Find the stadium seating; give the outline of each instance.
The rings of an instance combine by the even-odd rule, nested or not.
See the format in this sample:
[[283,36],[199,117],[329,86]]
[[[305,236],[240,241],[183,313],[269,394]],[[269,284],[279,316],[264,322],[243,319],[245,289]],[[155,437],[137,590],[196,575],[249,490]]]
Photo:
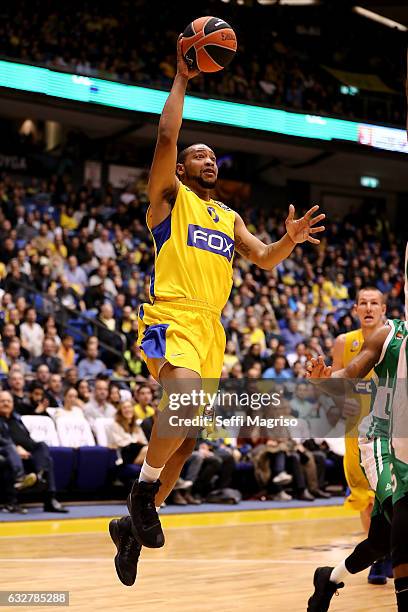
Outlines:
[[102,488],[106,483],[109,469],[113,468],[116,455],[115,451],[101,446],[83,446],[77,449],[77,466],[76,489],[92,491]]
[[50,417],[37,415],[22,415],[22,421],[27,428],[33,440],[37,442],[44,442],[51,447],[59,446],[60,444],[59,438],[53,421]]
[[97,445],[105,447],[111,447],[111,442],[109,434],[110,429],[113,422],[113,418],[106,418],[102,417],[95,420],[94,424],[94,428],[96,439]]
[[65,415],[58,418],[56,425],[57,430],[61,445],[66,447],[77,448],[84,446],[92,447],[95,446],[95,441],[89,424],[84,418],[67,415],[66,417]]

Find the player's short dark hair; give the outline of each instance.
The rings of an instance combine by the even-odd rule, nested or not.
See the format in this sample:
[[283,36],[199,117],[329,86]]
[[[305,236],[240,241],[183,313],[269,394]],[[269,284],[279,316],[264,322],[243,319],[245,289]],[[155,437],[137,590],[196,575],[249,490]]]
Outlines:
[[177,163],[184,164],[186,158],[191,147],[191,146],[185,148],[178,153],[177,159]]
[[204,146],[209,149],[211,149],[212,148],[203,143],[195,143],[191,145],[190,145],[179,152],[177,158],[177,163],[184,164],[187,156],[192,149],[197,146]]
[[359,300],[360,294],[364,291],[375,291],[379,293],[381,297],[382,304],[386,304],[386,296],[381,290],[374,286],[366,285],[368,286],[361,287],[358,291],[356,297],[356,303],[357,305]]

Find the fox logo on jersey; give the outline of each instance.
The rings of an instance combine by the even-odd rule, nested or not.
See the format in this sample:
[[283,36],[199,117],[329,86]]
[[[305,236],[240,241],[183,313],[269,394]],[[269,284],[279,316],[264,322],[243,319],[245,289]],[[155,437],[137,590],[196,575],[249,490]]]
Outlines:
[[187,242],[188,246],[194,247],[226,257],[230,262],[232,258],[234,250],[234,241],[226,234],[220,231],[206,228],[197,225],[189,224],[188,229],[188,235]]

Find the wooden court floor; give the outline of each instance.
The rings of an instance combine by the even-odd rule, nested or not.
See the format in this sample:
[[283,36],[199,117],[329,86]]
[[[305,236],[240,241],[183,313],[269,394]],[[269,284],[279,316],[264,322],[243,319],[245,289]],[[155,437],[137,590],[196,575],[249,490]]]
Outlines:
[[[321,516],[317,513],[290,514],[290,511],[278,510],[280,516],[249,512],[247,518],[229,515],[226,520],[218,520],[213,516],[208,520],[181,518],[175,521],[163,516],[167,541],[165,547],[159,550],[144,550],[141,557],[137,581],[134,587],[124,587],[118,582],[112,562],[114,547],[106,532],[107,519],[72,527],[73,533],[66,533],[68,524],[61,521],[47,528],[34,525],[32,535],[17,525],[10,531],[3,525],[0,531],[0,590],[70,590],[70,608],[45,607],[21,608],[36,610],[102,611],[203,612],[251,612],[260,610],[281,612],[305,612],[307,600],[310,594],[313,571],[317,565],[333,565],[344,557],[361,538],[359,520],[341,512]],[[385,586],[368,586],[365,574],[354,577],[333,601],[331,611],[370,612],[374,610],[395,612],[392,580]]]

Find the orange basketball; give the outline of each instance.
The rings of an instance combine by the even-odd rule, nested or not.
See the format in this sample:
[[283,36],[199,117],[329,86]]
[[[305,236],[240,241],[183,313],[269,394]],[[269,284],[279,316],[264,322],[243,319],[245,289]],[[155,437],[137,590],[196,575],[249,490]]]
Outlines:
[[183,55],[189,67],[198,69],[203,72],[215,72],[220,70],[230,63],[237,49],[237,41],[235,33],[231,26],[223,20],[215,17],[208,16],[199,18],[190,23],[185,30],[181,42]]

